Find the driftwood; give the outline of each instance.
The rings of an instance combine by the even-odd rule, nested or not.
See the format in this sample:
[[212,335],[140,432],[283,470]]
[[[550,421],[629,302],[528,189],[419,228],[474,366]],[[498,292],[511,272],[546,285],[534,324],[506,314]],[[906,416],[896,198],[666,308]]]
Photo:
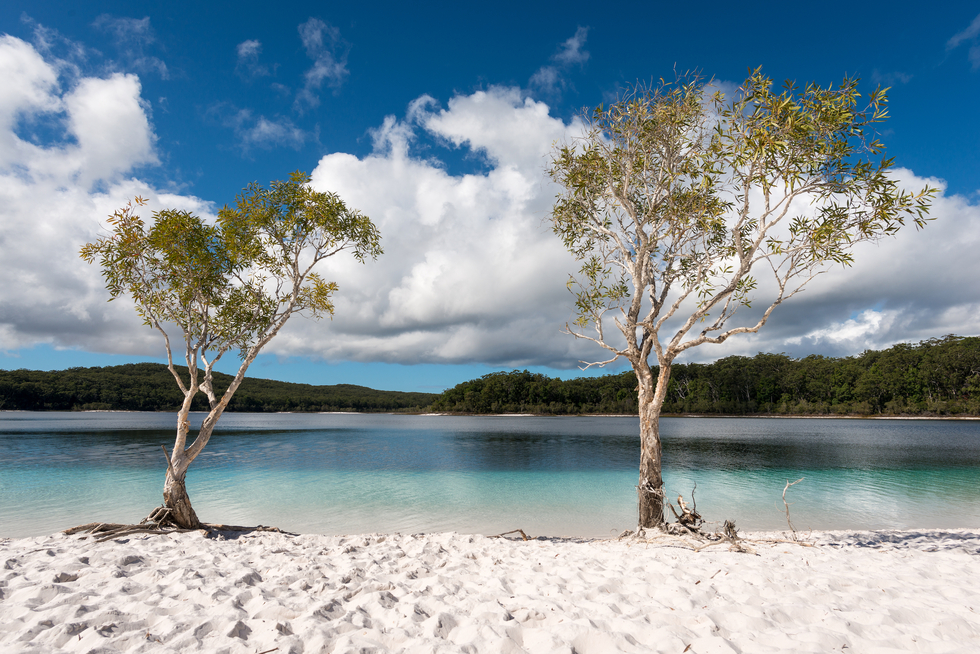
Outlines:
[[740,536],[734,522],[730,520],[725,520],[720,531],[713,533],[705,533],[701,531],[704,522],[702,516],[697,512],[695,495],[696,483],[691,494],[693,506],[689,507],[680,494],[677,499],[678,510],[668,501],[667,505],[678,522],[666,523],[648,533],[643,529],[639,529],[635,532],[628,530],[621,532],[616,539],[666,546],[684,546],[696,552],[721,544],[729,544],[729,551],[757,554],[747,543],[789,543],[807,547],[816,547],[798,534],[790,519],[789,504],[786,500],[786,493],[789,487],[803,481],[802,478],[794,482],[787,482],[783,492],[783,499],[787,521],[792,533],[792,540],[767,538],[753,539],[746,539]]
[[729,551],[755,554],[756,552],[747,546],[738,533],[734,521],[729,520],[725,520],[722,527],[722,531],[713,535],[714,539],[710,542],[694,549],[698,552],[713,545],[727,543],[729,544]]
[[696,552],[699,552],[718,545],[729,545],[729,551],[759,555],[750,545],[782,543],[798,545],[804,547],[816,547],[815,545],[799,540],[773,539],[769,538],[747,539],[738,534],[734,522],[726,520],[720,532],[704,533],[687,529],[675,524],[648,531],[641,529],[636,532],[629,530],[622,532],[616,539],[634,543],[665,547],[678,547]]
[[700,529],[703,523],[703,519],[696,509],[696,501],[694,493],[696,489],[696,483],[692,489],[692,496],[693,507],[689,508],[680,494],[677,498],[677,503],[680,509],[679,513],[670,502],[666,503],[678,522],[666,525],[668,533],[683,534],[689,533],[695,535],[700,535]]
[[207,523],[203,523],[199,528],[182,528],[175,524],[170,517],[171,509],[161,506],[156,508],[138,524],[98,523],[90,523],[63,530],[66,535],[84,534],[81,538],[93,537],[94,542],[98,543],[122,537],[140,534],[158,535],[202,531],[207,537],[221,538],[223,533],[266,532],[280,533],[293,536],[297,535],[278,528],[260,525],[252,527]]
[[532,539],[521,529],[516,529],[489,537],[491,538],[501,538],[510,534],[519,533],[524,541],[528,541]]
[[792,533],[792,537],[794,541],[799,541],[800,539],[794,526],[791,521],[789,505],[786,500],[786,492],[790,487],[803,481],[805,478],[801,478],[792,483],[787,480],[782,495],[782,499],[784,504],[787,523]]

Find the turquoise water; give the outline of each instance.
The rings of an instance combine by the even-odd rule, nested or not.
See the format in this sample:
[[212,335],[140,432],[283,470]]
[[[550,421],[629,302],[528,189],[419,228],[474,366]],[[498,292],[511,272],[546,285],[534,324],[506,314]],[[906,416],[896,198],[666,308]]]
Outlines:
[[[188,473],[188,488],[198,514],[207,522],[275,525],[291,531],[329,533],[460,531],[491,534],[521,528],[532,535],[607,536],[634,526],[639,439],[637,418],[468,417],[312,414],[226,414],[207,448]],[[662,420],[666,489],[671,500],[681,493],[689,503],[694,485],[698,510],[709,523],[732,519],[743,529],[784,529],[786,524],[781,495],[786,480],[805,479],[787,493],[797,529],[863,528],[980,527],[980,423],[963,421],[672,418]],[[40,535],[92,520],[135,522],[160,503],[165,462],[160,446],[172,447],[174,415],[149,413],[5,413],[0,413],[0,537]]]

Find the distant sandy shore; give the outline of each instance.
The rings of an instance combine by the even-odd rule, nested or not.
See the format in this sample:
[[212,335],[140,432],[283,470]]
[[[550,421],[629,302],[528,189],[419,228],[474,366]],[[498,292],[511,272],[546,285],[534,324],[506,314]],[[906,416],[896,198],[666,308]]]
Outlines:
[[[711,418],[734,419],[830,419],[839,420],[843,419],[862,420],[946,420],[975,421],[980,420],[980,416],[909,416],[875,415],[805,414],[661,414],[660,418]],[[638,418],[638,414],[608,414],[602,413],[568,414],[514,413],[500,414],[476,414],[443,412],[441,413],[406,414],[404,415],[438,416],[463,417],[469,416],[484,417],[533,417],[578,418],[584,417],[595,418]]]
[[720,543],[698,552],[678,540],[508,540],[456,534],[335,536],[251,533],[234,540],[208,540],[200,532],[124,539],[103,543],[62,535],[0,541],[0,652],[207,652],[288,654],[330,652],[497,652],[562,653],[657,652],[715,654],[759,652],[980,652],[980,530],[900,531],[812,533],[810,547],[778,542],[749,542],[752,553],[737,553]]

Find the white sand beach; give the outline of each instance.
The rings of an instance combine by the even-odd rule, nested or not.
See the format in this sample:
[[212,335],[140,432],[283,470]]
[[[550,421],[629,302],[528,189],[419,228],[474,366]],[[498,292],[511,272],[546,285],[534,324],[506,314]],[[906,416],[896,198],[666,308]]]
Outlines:
[[923,531],[814,533],[809,548],[794,544],[749,542],[754,553],[736,553],[719,543],[699,552],[668,538],[652,544],[627,539],[584,542],[558,539],[519,541],[456,534],[335,536],[252,533],[225,540],[207,539],[199,532],[161,536],[136,536],[100,543],[64,535],[0,540],[0,652],[225,652],[229,653],[410,652],[496,652],[563,653],[652,652],[723,654],[734,652],[980,652],[980,530]]

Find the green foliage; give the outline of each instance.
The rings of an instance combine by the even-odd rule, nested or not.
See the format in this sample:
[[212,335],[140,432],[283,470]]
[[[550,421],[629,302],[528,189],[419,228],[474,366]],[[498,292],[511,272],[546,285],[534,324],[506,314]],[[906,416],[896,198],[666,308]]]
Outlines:
[[[755,332],[764,324],[771,310],[832,264],[850,265],[854,244],[891,235],[909,220],[923,227],[935,188],[912,193],[902,190],[891,173],[893,160],[879,157],[885,148],[874,137],[874,126],[887,118],[886,89],[876,89],[862,108],[856,79],[846,78],[837,86],[785,84],[780,91],[757,68],[731,97],[711,92],[711,85],[695,75],[653,88],[637,87],[618,101],[595,109],[587,119],[586,135],[554,151],[549,175],[563,188],[552,209],[552,228],[582,265],[568,287],[576,294],[576,329],[596,328],[595,337],[576,330],[575,335],[592,340],[612,354],[646,370],[648,356],[655,351],[660,365],[669,365],[680,352],[706,342],[719,343],[736,333]],[[760,286],[753,269],[773,274],[775,292],[761,318],[737,328],[727,324],[739,307],[748,307]],[[683,307],[679,328],[662,344],[659,329]],[[624,344],[606,334],[603,321],[611,310]]]
[[[778,415],[898,415],[921,416],[980,415],[980,337],[948,336],[911,345],[902,343],[880,352],[869,350],[858,356],[835,359],[814,355],[795,360],[784,354],[759,354],[754,357],[730,356],[708,364],[674,364],[662,412],[669,414]],[[557,414],[601,413],[633,414],[637,413],[637,381],[634,372],[565,381],[523,371],[493,373],[448,389],[432,403],[430,410],[466,413],[524,413]]]
[[[93,410],[176,411],[184,399],[166,366],[152,363],[142,363],[108,367],[80,368],[52,372],[23,370],[0,371],[0,410],[63,411]],[[229,411],[265,412],[370,411],[419,411],[438,397],[433,394],[383,391],[347,384],[320,386],[247,378],[242,383],[229,405]],[[215,391],[222,394],[232,381],[232,376],[214,372]],[[199,395],[192,405],[191,410],[205,411],[209,409],[207,399]],[[179,373],[186,377],[187,369],[179,366]]]
[[[155,212],[149,229],[135,208],[146,203],[141,197],[114,213],[109,220],[110,233],[82,247],[80,256],[89,263],[99,263],[111,297],[130,296],[145,324],[157,330],[164,339],[169,371],[183,396],[177,414],[177,430],[164,485],[164,501],[174,523],[189,529],[201,525],[189,502],[184,481],[187,469],[207,444],[221,413],[229,409],[248,369],[264,346],[275,337],[293,314],[305,312],[315,318],[333,314],[332,296],[338,285],[323,280],[313,269],[324,259],[349,249],[358,261],[381,254],[380,235],[368,217],[348,208],[335,194],[313,191],[308,174],[295,172],[287,182],[273,182],[269,190],[253,182],[239,195],[235,208],[223,207],[214,225],[186,211],[166,210]],[[235,376],[222,388],[216,387],[215,364],[231,350],[237,350],[242,361]],[[199,392],[206,396],[208,413],[191,445],[187,446],[190,424],[187,413],[200,403]],[[181,333],[186,370],[177,370],[167,325],[175,325]],[[104,406],[106,402],[81,402],[81,406]]]
[[[784,354],[727,357],[710,364],[674,364],[663,411],[670,414],[745,415],[889,415],[932,416],[980,415],[980,337],[947,336],[913,345],[899,344],[883,351],[868,351],[858,356],[835,359],[813,355],[796,360]],[[316,386],[246,378],[230,403],[230,410],[255,412],[302,411],[439,411],[481,414],[497,413],[578,414],[637,414],[637,381],[633,372],[590,378],[563,380],[525,371],[496,372],[461,384],[439,395],[382,391],[351,385]],[[175,411],[183,399],[164,365],[146,363],[100,368],[75,368],[60,372],[0,371],[0,410],[116,410]],[[233,378],[215,372],[215,388],[221,393]],[[192,409],[204,411],[209,407],[203,397],[198,397]]]
[[431,404],[430,410],[465,413],[536,413],[556,415],[586,413],[636,413],[636,378],[632,372],[595,378],[583,378],[564,381],[525,371],[491,373],[478,379],[462,383],[446,391]]
[[[268,190],[255,183],[249,185],[233,207],[224,206],[213,225],[187,211],[169,210],[155,211],[149,228],[135,210],[146,203],[139,197],[109,218],[110,233],[81,249],[81,256],[86,262],[99,264],[112,300],[124,295],[131,297],[144,323],[160,331],[166,342],[168,360],[172,362],[172,349],[164,324],[176,324],[182,334],[190,384],[172,370],[182,392],[191,399],[201,388],[208,396],[212,409],[219,405],[212,386],[212,367],[228,350],[238,350],[244,362],[238,377],[242,377],[249,363],[294,313],[305,312],[315,318],[333,314],[332,294],[337,291],[337,284],[325,281],[312,269],[322,260],[348,249],[358,261],[381,254],[380,235],[369,219],[358,211],[349,209],[337,195],[311,190],[307,173],[295,172],[287,182],[273,182]],[[204,380],[197,379],[199,358],[204,364]]]

